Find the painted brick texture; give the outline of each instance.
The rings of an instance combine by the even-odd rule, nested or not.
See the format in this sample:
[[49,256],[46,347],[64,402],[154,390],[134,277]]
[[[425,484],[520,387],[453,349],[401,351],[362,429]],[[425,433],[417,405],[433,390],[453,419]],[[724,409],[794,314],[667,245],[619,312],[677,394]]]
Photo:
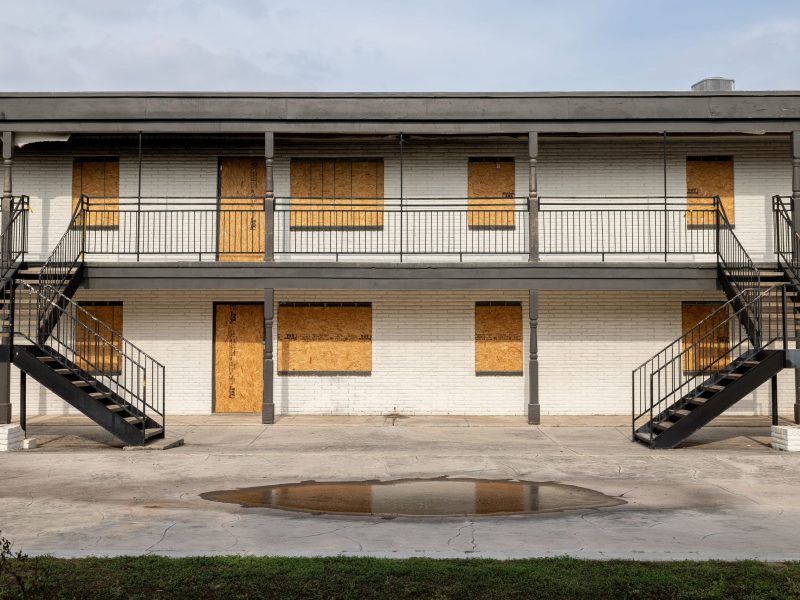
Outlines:
[[[339,291],[276,292],[276,301],[368,301],[373,303],[373,373],[370,377],[275,376],[276,411],[280,414],[384,414],[395,410],[404,414],[470,414],[523,415],[526,407],[528,343],[527,294],[515,292],[450,292],[358,293]],[[541,414],[631,414],[631,370],[681,334],[681,300],[719,299],[715,296],[671,292],[655,297],[646,293],[540,293],[539,343]],[[124,335],[166,365],[168,414],[209,414],[212,406],[212,307],[214,301],[260,301],[261,292],[173,292],[159,291],[112,293],[81,291],[80,298],[124,301]],[[517,300],[523,303],[524,377],[475,377],[474,372],[474,302],[482,300]],[[29,381],[28,402],[30,414],[72,414],[63,401]],[[729,414],[769,414],[769,388],[764,386],[735,406]],[[794,401],[793,373],[787,370],[779,376],[781,411],[790,415]],[[13,369],[12,393],[14,404],[18,402],[18,371]]]
[[[669,140],[667,146],[667,194],[685,196],[685,156],[690,155],[730,155],[734,157],[736,233],[755,260],[772,260],[772,223],[770,197],[791,192],[791,166],[788,140],[753,137],[747,140],[733,138]],[[539,168],[539,192],[544,201],[555,196],[660,195],[664,192],[662,147],[660,138],[635,141],[611,138],[596,140],[543,140],[540,145]],[[412,139],[405,147],[403,162],[405,197],[433,198],[464,198],[467,194],[467,159],[471,156],[513,156],[516,161],[516,196],[527,196],[528,177],[527,144],[523,141],[447,142]],[[33,147],[21,151],[14,164],[14,193],[31,195],[33,213],[30,220],[30,256],[43,259],[65,231],[71,208],[71,156]],[[218,155],[259,155],[260,149],[227,147],[223,149],[193,148],[145,153],[142,169],[142,196],[155,199],[164,207],[188,197],[215,197]],[[385,162],[385,197],[390,198],[400,196],[400,157],[397,143],[350,143],[316,142],[278,142],[274,171],[277,198],[290,195],[290,157],[383,157]],[[82,153],[86,155],[120,155],[120,194],[125,197],[137,196],[137,159],[130,149],[111,148]],[[673,260],[692,260],[692,256],[675,256]],[[711,260],[709,255],[696,255],[696,260]],[[608,259],[631,260],[630,255]],[[522,260],[519,255],[503,260]],[[572,259],[588,260],[584,255]],[[113,257],[94,257],[101,261]],[[645,256],[637,260],[653,260]]]

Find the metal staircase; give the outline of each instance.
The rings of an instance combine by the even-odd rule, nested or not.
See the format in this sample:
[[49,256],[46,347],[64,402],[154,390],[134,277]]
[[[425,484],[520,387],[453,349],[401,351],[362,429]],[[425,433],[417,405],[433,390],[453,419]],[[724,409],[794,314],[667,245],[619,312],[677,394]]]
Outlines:
[[0,307],[3,330],[3,352],[17,367],[128,445],[141,445],[164,436],[165,369],[163,365],[71,300],[82,279],[87,217],[83,198],[70,219],[69,227],[41,268],[29,268],[19,259],[4,277]]
[[[798,362],[793,343],[797,341],[800,309],[800,288],[796,285],[799,280],[787,257],[778,251],[778,267],[771,270],[758,269],[735,235],[719,200],[715,198],[718,279],[728,298],[726,303],[632,372],[632,421],[633,439],[655,448],[673,448],[767,381],[772,379],[784,368]],[[773,417],[777,413],[773,393]]]

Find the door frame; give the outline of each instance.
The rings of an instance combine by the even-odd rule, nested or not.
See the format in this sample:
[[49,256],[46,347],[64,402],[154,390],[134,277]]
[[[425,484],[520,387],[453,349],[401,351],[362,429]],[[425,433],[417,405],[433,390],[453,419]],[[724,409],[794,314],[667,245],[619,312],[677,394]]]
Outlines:
[[[212,384],[212,397],[211,414],[260,414],[260,411],[235,413],[236,412],[224,413],[218,413],[216,410],[217,397],[216,399],[216,334],[217,312],[217,307],[227,305],[254,305],[261,306],[263,311],[264,303],[257,301],[214,301],[212,304],[212,347],[211,362]],[[262,363],[263,361],[263,349],[262,351]]]

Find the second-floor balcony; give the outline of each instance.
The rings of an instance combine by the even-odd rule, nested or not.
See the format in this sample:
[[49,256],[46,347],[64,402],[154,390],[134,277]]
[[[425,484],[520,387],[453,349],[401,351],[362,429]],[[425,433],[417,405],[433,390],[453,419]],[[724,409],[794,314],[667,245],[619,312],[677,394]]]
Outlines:
[[576,260],[713,261],[717,252],[720,229],[731,228],[723,207],[716,198],[674,197],[540,197],[532,201],[526,197],[492,198],[366,198],[342,199],[278,197],[267,202],[264,197],[206,198],[92,198],[83,196],[77,205],[70,229],[79,229],[85,255],[89,261],[183,261],[256,262],[267,261],[436,262],[474,262],[548,260]]

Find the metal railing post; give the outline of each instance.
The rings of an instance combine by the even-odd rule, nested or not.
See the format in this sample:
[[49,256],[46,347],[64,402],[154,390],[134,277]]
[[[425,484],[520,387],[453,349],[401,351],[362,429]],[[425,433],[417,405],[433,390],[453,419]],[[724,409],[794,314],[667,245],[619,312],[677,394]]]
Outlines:
[[782,284],[781,289],[781,307],[782,329],[782,335],[783,347],[784,351],[788,351],[788,338],[787,315],[787,299],[786,286]]
[[714,196],[715,218],[715,237],[716,251],[718,263],[720,267],[721,259],[720,234],[721,221],[720,200],[718,196]]

